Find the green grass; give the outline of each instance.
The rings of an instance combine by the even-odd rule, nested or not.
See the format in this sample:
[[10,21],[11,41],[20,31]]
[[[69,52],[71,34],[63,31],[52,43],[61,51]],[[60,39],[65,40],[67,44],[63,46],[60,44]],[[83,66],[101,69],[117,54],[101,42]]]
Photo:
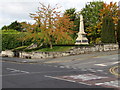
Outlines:
[[70,50],[72,47],[82,47],[86,46],[89,47],[94,45],[69,45],[71,46],[67,45],[69,46],[65,45],[67,46],[53,46],[53,49],[48,48],[50,47],[46,48],[43,48],[35,50],[35,51],[40,52],[62,52]]
[[73,46],[53,46],[53,49],[48,48],[50,47],[42,48],[31,49],[27,49],[23,51],[30,52],[61,52],[70,50],[72,47]]
[[43,48],[36,51],[43,52],[58,52],[67,51],[71,49],[73,47],[69,46],[54,46],[53,49],[47,48]]
[[23,46],[15,48],[14,50],[22,51],[29,52],[62,52],[70,50],[72,47],[79,47],[90,46],[92,45],[72,45],[70,46],[53,46],[53,49],[50,49],[50,47],[39,47],[41,48],[37,47],[39,48],[29,49],[24,49],[28,46]]
[[22,46],[12,49],[12,51],[22,51],[29,46]]

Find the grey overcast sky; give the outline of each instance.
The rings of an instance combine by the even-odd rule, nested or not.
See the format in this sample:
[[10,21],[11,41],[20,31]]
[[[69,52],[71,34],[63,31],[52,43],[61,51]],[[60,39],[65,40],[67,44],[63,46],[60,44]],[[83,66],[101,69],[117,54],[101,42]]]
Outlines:
[[84,8],[86,3],[88,2],[95,1],[103,1],[107,3],[110,3],[111,1],[113,2],[117,2],[120,0],[0,0],[0,28],[5,25],[9,25],[10,23],[15,21],[16,20],[20,22],[24,21],[31,22],[29,23],[35,22],[29,17],[29,13],[35,13],[36,10],[37,12],[37,7],[39,7],[39,2],[44,3],[46,5],[50,4],[51,6],[55,6],[55,4],[57,4],[62,7],[59,9],[63,12],[64,11],[67,9],[72,8],[76,8],[78,12],[79,11],[83,8]]

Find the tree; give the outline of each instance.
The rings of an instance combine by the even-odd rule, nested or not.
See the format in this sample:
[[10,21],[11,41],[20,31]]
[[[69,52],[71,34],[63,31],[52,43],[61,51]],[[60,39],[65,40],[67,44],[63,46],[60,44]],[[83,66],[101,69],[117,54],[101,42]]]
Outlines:
[[114,25],[115,35],[116,40],[117,40],[116,27],[117,29],[116,25],[117,27],[119,14],[118,6],[116,5],[116,1],[115,3],[111,2],[109,3],[111,4],[108,4],[104,3],[103,7],[104,8],[100,10],[100,15],[101,25],[103,25],[104,19],[103,21],[104,17],[111,17],[113,21]]
[[87,36],[87,38],[88,36],[91,44],[100,44],[101,42],[101,23],[98,23],[97,25],[90,27],[86,28]]
[[86,4],[85,8],[82,9],[81,13],[83,16],[84,17],[85,31],[87,34],[88,40],[89,38],[90,43],[96,43],[96,39],[97,41],[100,37],[101,31],[101,26],[100,28],[101,23],[100,22],[100,17],[99,19],[100,15],[99,14],[101,9],[103,8],[103,2],[99,1],[93,1],[95,2],[90,2],[87,4]]
[[76,14],[77,16],[76,11],[76,9],[74,8],[69,8],[71,9],[66,9],[64,13],[64,15],[68,15],[70,17],[70,21],[75,21],[76,19]]
[[20,23],[16,21],[14,22],[12,22],[8,27],[9,29],[13,29],[19,31],[23,30],[22,29],[22,27]]
[[21,24],[19,22],[15,21],[10,24],[11,25],[6,26],[6,25],[2,27],[2,30],[6,30],[11,29],[15,30],[20,31],[23,29]]
[[[56,43],[56,44],[61,42],[64,41],[68,41],[65,43],[70,43],[68,42],[72,41],[72,38],[68,35],[72,33],[73,32],[69,30],[73,27],[73,22],[71,21],[70,20],[68,16],[66,15],[60,16],[60,12],[57,11],[58,7],[56,5],[56,8],[52,8],[50,5],[46,6],[44,4],[40,3],[40,7],[38,7],[38,11],[34,14],[30,14],[30,17],[34,19],[36,22],[32,25],[28,25],[30,24],[25,25],[24,28],[26,27],[27,32],[31,34],[29,34],[28,33],[27,38],[32,38],[34,42],[34,40],[40,40],[36,42],[38,42],[42,43],[44,45],[49,45],[52,50],[52,48],[54,43]],[[28,36],[29,35],[31,36]]]
[[110,17],[108,16],[112,17],[112,18],[114,22],[114,24],[117,24],[118,20],[118,13],[119,15],[118,11],[118,7],[116,1],[115,3],[111,2],[109,3],[111,4],[108,4],[104,3],[103,7],[104,8],[100,10],[100,16],[101,22],[104,17]]
[[8,28],[9,27],[5,25],[0,29],[3,30],[7,30]]
[[117,39],[119,46],[119,50],[120,48],[120,19],[118,20],[117,31]]
[[23,29],[24,27],[23,32],[18,39],[19,40],[23,42],[28,41],[28,40],[32,42],[30,43],[34,43],[39,45],[40,41],[39,37],[40,39],[39,34],[36,30],[36,24],[32,24],[24,22],[21,23],[22,27]]
[[2,50],[14,49],[14,48],[24,45],[27,46],[32,42],[28,41],[28,40],[23,42],[23,45],[22,43],[20,40],[18,40],[19,37],[20,39],[22,35],[22,39],[25,35],[24,34],[26,33],[19,32],[15,30],[2,30],[0,33],[0,34],[2,37],[1,36],[2,40]]
[[58,44],[56,43],[67,44],[73,44],[73,40],[70,35],[74,33],[74,31],[70,30],[71,28],[75,26],[72,20],[71,22],[70,19],[68,15],[63,15],[62,17],[58,17],[55,23],[55,28],[56,26],[55,31],[53,34],[53,35],[55,39],[55,43]]
[[74,35],[73,33],[72,36],[75,40],[77,36],[76,33],[77,32],[79,31],[79,26],[80,20],[75,8],[69,8],[71,9],[66,9],[64,13],[64,15],[68,15],[70,19],[70,21],[73,21],[75,26],[75,27],[70,29],[73,31],[75,31]]
[[116,43],[115,34],[115,24],[113,22],[112,16],[111,18],[110,16],[108,17],[109,16],[103,18],[103,22],[102,25],[103,23],[102,28],[101,37],[102,43]]

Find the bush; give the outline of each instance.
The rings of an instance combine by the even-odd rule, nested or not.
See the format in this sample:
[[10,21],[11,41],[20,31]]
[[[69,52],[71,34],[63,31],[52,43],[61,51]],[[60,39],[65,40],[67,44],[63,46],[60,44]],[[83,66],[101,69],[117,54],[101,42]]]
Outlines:
[[103,22],[101,34],[101,39],[102,43],[115,43],[116,42],[115,35],[115,26],[113,22],[113,19],[110,17],[104,17],[103,20]]
[[117,31],[117,40],[119,44],[119,50],[120,48],[120,19],[118,20]]
[[13,30],[3,30],[2,33],[0,31],[0,35],[2,35],[2,50],[7,50],[16,48],[21,46],[25,46],[26,44],[26,46],[32,43],[29,41],[31,40],[23,42],[17,39],[20,38],[22,36],[24,36],[23,33],[18,33],[17,31]]
[[16,35],[11,34],[13,35],[9,34],[2,34],[2,50],[11,49],[22,45],[19,45],[22,43],[20,42],[19,41],[15,39]]

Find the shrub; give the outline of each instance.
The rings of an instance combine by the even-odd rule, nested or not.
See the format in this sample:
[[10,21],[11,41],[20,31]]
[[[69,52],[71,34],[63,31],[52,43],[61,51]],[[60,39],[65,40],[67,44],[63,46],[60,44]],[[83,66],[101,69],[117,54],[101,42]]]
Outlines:
[[101,39],[102,43],[115,43],[116,42],[115,37],[115,26],[113,22],[113,19],[110,17],[104,17],[103,20],[103,22],[101,34]]
[[25,41],[23,42],[17,39],[20,38],[22,36],[23,38],[24,34],[25,33],[20,32],[20,34],[18,31],[12,30],[3,30],[2,33],[0,31],[0,35],[2,35],[2,50],[4,50],[9,49],[7,50],[12,49],[13,49],[17,47],[23,46],[31,44],[30,39],[29,41]]
[[119,49],[120,47],[120,19],[118,20],[117,31],[117,40],[119,44]]

